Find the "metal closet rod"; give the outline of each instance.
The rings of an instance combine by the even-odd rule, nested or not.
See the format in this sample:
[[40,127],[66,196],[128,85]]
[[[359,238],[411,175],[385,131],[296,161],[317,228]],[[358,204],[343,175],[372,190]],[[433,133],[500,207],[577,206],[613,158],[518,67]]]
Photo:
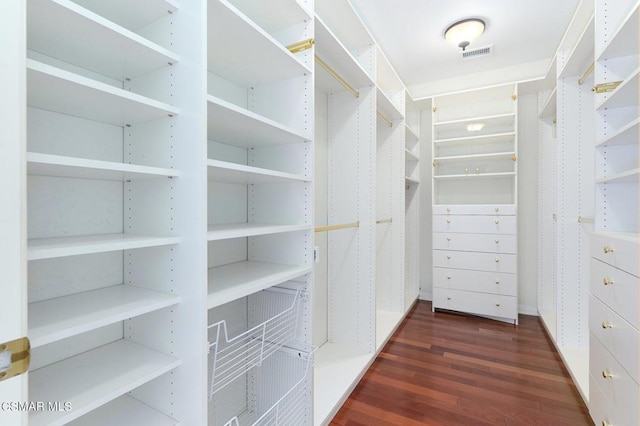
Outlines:
[[594,219],[589,217],[578,216],[578,222],[581,223],[594,223]]
[[341,224],[333,225],[321,226],[315,227],[315,232],[317,233],[322,232],[326,232],[336,230],[351,228],[359,228],[360,222],[361,221],[357,221],[357,222]]
[[320,58],[315,54],[315,62],[323,68],[330,75],[347,89],[351,93],[358,99],[361,94],[350,85],[336,72]]
[[377,219],[376,224],[391,223],[392,223],[393,218],[387,218],[389,219],[384,219],[378,220]]
[[594,71],[595,66],[595,62],[592,62],[589,67],[585,71],[582,76],[578,81],[578,84],[582,86],[590,74]]
[[393,125],[392,121],[388,119],[388,118],[378,111],[377,112],[377,116],[389,126],[387,127],[392,127]]

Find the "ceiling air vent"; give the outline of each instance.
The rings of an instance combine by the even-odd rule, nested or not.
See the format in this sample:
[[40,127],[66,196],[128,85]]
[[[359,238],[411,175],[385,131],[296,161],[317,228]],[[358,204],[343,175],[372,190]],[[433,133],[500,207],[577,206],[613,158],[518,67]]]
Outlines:
[[462,58],[466,60],[467,59],[472,59],[489,55],[493,53],[493,45],[489,45],[491,46],[487,46],[474,49],[467,49],[469,50],[462,51]]

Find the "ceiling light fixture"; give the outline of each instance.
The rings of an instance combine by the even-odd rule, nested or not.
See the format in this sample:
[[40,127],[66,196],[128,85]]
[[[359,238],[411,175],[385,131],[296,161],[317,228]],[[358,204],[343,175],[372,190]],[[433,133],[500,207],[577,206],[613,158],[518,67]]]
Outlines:
[[443,37],[448,41],[460,47],[464,51],[469,44],[472,42],[483,34],[485,27],[485,23],[482,19],[473,18],[469,19],[466,19],[456,22],[448,27]]

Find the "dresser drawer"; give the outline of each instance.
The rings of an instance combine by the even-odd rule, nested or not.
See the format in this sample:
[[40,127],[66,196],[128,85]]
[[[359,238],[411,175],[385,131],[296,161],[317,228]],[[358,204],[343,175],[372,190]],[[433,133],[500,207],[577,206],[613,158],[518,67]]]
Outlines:
[[639,306],[640,278],[629,274],[598,260],[591,258],[590,283],[590,287],[591,293],[597,297],[623,318],[632,324],[635,328],[640,328],[640,310]]
[[636,329],[606,306],[602,302],[592,295],[590,298],[589,313],[589,325],[591,333],[597,337],[600,342],[617,360],[636,382],[640,382],[640,336],[638,330]]
[[517,229],[515,216],[471,216],[460,216],[454,215],[450,216],[442,215],[437,215],[433,217],[433,231],[440,233],[474,233],[497,234],[516,234]]
[[517,298],[510,296],[488,294],[438,288],[433,288],[433,307],[437,308],[502,318],[517,319]]
[[640,278],[639,254],[638,241],[628,238],[619,238],[612,234],[600,234],[596,233],[592,234],[591,247],[591,253],[593,257]]
[[512,296],[517,296],[517,279],[515,274],[491,272],[474,271],[459,269],[439,268],[433,268],[433,286],[438,288],[479,292]]
[[449,214],[460,215],[507,215],[516,216],[516,205],[433,205],[433,214],[438,215],[445,215]]
[[517,245],[516,239],[516,235],[492,234],[480,234],[442,233],[433,233],[433,248],[438,249],[464,251],[493,252],[498,253],[506,253],[515,254]]
[[472,252],[433,250],[433,266],[437,267],[496,272],[516,273],[517,269],[517,256],[510,254],[501,254]]
[[590,375],[589,392],[589,409],[591,417],[595,425],[599,426],[603,425],[608,426],[624,425],[621,413],[614,409],[604,395],[601,389],[599,388],[597,379]]
[[638,385],[607,350],[602,345],[592,333],[590,339],[590,348],[589,359],[590,373],[593,380],[598,387],[602,392],[611,405],[613,410],[619,414],[622,425],[638,425],[640,421],[640,417],[639,413],[640,407],[639,401],[640,395],[640,389]]

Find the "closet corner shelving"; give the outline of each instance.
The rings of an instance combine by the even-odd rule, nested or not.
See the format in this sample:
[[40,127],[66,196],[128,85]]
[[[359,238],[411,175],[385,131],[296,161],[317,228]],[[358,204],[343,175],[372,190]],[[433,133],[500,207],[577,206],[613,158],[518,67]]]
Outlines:
[[640,3],[634,0],[624,1],[614,7],[604,0],[596,0],[595,5],[595,67],[593,83],[595,94],[595,139],[593,145],[595,151],[595,227],[590,237],[590,248],[589,351],[588,385],[590,413],[595,424],[634,424],[640,422],[640,416],[636,408],[640,399],[640,372],[638,368],[638,338],[640,327],[638,319],[638,301],[640,241],[639,203],[640,179],[638,130],[640,97],[638,84],[639,56]]
[[[433,309],[443,309],[471,313],[518,324],[517,260],[517,85],[510,84],[433,97],[432,148],[434,173],[432,186],[433,208],[433,260],[434,270]],[[472,286],[471,275],[481,280]]]
[[420,193],[419,189],[420,181],[420,163],[421,145],[420,136],[421,112],[419,106],[407,91],[405,95],[406,102],[405,113],[405,127],[404,131],[405,145],[405,246],[405,311],[409,310],[419,295],[420,279],[420,242],[419,238],[420,232]]

